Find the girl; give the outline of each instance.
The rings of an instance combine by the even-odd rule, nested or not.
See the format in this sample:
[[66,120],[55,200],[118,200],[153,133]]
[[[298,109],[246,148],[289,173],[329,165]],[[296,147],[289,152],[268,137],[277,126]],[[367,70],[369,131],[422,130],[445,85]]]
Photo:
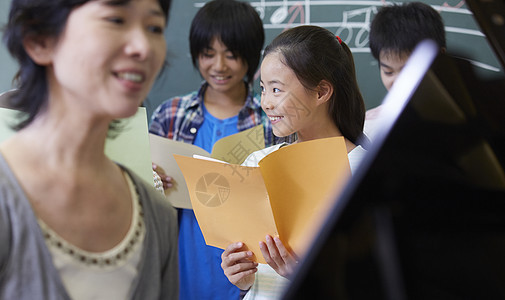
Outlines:
[[[266,49],[261,67],[261,106],[272,122],[273,131],[276,136],[286,136],[296,132],[299,142],[322,138],[344,136],[352,172],[366,152],[358,143],[363,129],[365,106],[357,84],[352,55],[348,46],[326,29],[315,26],[300,26],[288,30],[277,36]],[[254,253],[243,250],[244,244],[240,242],[229,245],[222,255],[222,267],[228,279],[246,293],[246,299],[274,299],[279,296],[288,276],[292,273],[297,260],[296,255],[288,251],[279,238],[266,235],[266,242],[260,242],[260,249],[268,265],[258,264],[247,259]],[[263,157],[288,144],[284,143],[252,153],[243,164],[247,166],[255,166]]]
[[132,116],[146,96],[164,62],[166,45],[163,33],[169,12],[170,0],[125,0],[119,1],[97,0],[66,0],[56,1],[34,0],[13,0],[4,39],[10,52],[19,62],[18,88],[9,99],[9,106],[25,113],[14,136],[0,144],[0,290],[0,299],[178,299],[177,248],[177,228],[175,210],[165,202],[162,195],[129,170],[111,161],[103,152],[110,124],[113,120]]
[[[150,127],[150,132],[164,137],[197,145],[210,153],[215,142],[223,137],[263,124],[265,141],[268,146],[275,142],[270,123],[266,115],[262,112],[259,99],[254,95],[252,84],[260,59],[260,53],[264,43],[264,32],[262,22],[257,12],[249,3],[232,0],[214,0],[206,3],[195,15],[190,30],[190,49],[194,66],[197,67],[204,80],[199,90],[184,96],[171,98],[163,103],[155,110]],[[220,267],[222,250],[206,245],[193,210],[179,209],[179,239],[181,294],[181,299],[237,299],[240,291],[228,281]],[[166,188],[171,185],[171,178],[161,173]]]

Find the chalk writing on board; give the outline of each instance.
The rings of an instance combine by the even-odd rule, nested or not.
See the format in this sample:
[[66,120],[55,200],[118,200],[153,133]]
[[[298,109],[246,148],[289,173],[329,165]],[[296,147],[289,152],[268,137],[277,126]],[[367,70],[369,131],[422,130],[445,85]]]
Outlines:
[[[361,1],[357,0],[345,1],[332,0],[322,1],[312,1],[308,0],[298,1],[283,0],[279,1],[260,0],[249,3],[257,10],[263,22],[267,36],[275,35],[288,28],[308,24],[325,27],[341,37],[350,48],[353,53],[370,53],[368,37],[371,21],[381,6],[399,2],[394,2],[381,0],[375,1]],[[441,0],[439,5],[432,4],[433,8],[445,15],[446,19],[456,19],[460,17],[471,17],[472,13],[464,7],[465,2],[460,0]],[[452,24],[446,22],[445,27],[446,33],[461,35],[462,39],[470,36],[484,39],[482,32],[477,28],[464,28],[465,24]],[[481,61],[471,61],[476,67],[499,73],[500,68]],[[201,7],[204,3],[195,3],[195,7]]]

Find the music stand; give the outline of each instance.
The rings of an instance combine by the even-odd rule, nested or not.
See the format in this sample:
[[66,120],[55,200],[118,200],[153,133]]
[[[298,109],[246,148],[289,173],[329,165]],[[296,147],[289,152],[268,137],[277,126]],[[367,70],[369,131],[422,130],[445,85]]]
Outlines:
[[[438,47],[432,41],[425,41],[416,48],[384,101],[381,123],[377,136],[368,153],[332,209],[308,254],[302,261],[282,299],[448,299],[505,298],[505,138],[503,122],[495,111],[505,111],[505,102],[491,100],[502,95],[505,89],[502,81],[491,84],[481,81],[475,76],[469,63],[448,55],[439,54]],[[481,92],[483,86],[487,86],[486,93]]]
[[501,63],[502,66],[505,66],[505,1],[501,0],[488,0],[484,1],[480,0],[466,0],[466,3],[472,12],[474,17],[479,25],[482,31],[486,36]]

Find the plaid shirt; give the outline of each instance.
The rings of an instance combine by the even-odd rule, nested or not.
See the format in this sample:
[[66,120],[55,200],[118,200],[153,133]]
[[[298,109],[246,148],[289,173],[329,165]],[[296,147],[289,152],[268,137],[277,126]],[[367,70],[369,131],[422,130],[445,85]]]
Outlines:
[[[170,98],[162,103],[153,113],[149,131],[154,134],[175,140],[193,144],[197,133],[204,120],[204,114],[202,106],[203,102],[203,96],[208,85],[205,81],[201,86],[199,90],[183,96]],[[286,140],[286,138],[278,138],[273,135],[271,123],[266,115],[261,108],[260,101],[254,94],[252,87],[248,87],[249,92],[244,105],[238,115],[237,128],[239,132],[263,123],[264,128],[265,148]]]

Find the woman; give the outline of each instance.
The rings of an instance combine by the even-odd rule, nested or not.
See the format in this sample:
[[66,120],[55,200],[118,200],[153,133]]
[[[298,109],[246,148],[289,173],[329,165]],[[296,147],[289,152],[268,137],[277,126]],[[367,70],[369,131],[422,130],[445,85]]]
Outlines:
[[18,132],[0,146],[0,299],[178,299],[177,248],[177,227],[175,210],[163,201],[162,195],[129,170],[111,161],[103,151],[110,124],[113,120],[132,116],[145,98],[164,62],[166,46],[163,34],[169,12],[170,0],[64,0],[60,1],[30,0],[13,0],[4,39],[10,52],[20,63],[17,90],[10,99],[10,106],[24,112],[26,117],[17,126]]

